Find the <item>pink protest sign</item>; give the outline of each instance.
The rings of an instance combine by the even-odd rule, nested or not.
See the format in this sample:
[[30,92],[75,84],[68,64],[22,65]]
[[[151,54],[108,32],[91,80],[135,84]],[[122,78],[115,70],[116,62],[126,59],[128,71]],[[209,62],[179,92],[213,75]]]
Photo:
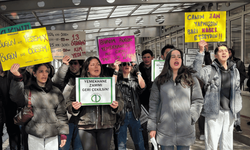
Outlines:
[[120,37],[116,37],[100,39],[98,40],[99,48],[99,57],[102,64],[107,64],[114,63],[117,59],[122,62],[125,62],[136,61],[135,48],[135,40],[134,36],[124,36]]

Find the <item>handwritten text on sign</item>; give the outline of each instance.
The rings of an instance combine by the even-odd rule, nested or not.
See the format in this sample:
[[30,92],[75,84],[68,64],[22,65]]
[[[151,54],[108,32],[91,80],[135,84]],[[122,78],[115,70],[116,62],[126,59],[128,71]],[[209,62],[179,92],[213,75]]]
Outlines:
[[220,41],[221,42],[226,41],[226,11],[212,11],[210,12],[191,12],[185,13],[185,42],[199,42],[200,40],[204,40],[208,42],[216,42]]
[[18,24],[16,25],[3,28],[0,29],[0,34],[2,34],[14,32],[25,30],[31,29],[31,27],[30,23],[25,23],[21,24]]
[[4,71],[9,70],[14,63],[19,63],[21,68],[22,67],[43,63],[48,62],[49,62],[53,60],[49,43],[49,40],[47,35],[46,28],[39,28],[35,29],[16,32],[5,34],[0,35],[0,60],[2,64],[3,68]]
[[151,80],[154,81],[157,76],[161,73],[165,63],[165,60],[152,60],[152,63],[150,64],[153,64],[151,68],[152,69],[151,72]]
[[61,59],[66,55],[70,56],[71,59],[85,59],[89,56],[85,49],[86,42],[85,33],[86,32],[82,32],[78,31],[79,32],[71,31],[67,31],[59,30],[53,31],[49,30],[48,33],[50,44],[52,50],[52,54],[54,59]]
[[104,77],[102,78],[76,78],[76,101],[83,103],[81,104],[84,105],[108,105],[115,101],[115,85],[114,78],[112,77]]
[[122,37],[116,37],[101,39],[100,38],[98,42],[99,46],[99,57],[101,61],[102,64],[107,64],[114,63],[117,59],[120,61],[125,62],[134,61],[136,60],[135,49],[135,40],[134,36],[124,36]]

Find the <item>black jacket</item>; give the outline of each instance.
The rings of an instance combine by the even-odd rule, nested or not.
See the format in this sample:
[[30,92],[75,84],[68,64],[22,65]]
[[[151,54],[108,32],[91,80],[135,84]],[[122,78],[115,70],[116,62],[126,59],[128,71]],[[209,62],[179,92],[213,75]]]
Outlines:
[[250,78],[249,80],[250,76],[250,64],[248,67],[248,79],[247,84],[249,92],[250,92]]
[[140,93],[140,100],[141,104],[145,107],[146,110],[149,110],[149,100],[151,89],[153,82],[151,80],[151,67],[149,68],[150,70],[150,77],[148,77],[146,71],[144,67],[144,63],[142,62],[141,64],[140,62],[139,69],[141,73],[142,77],[144,80],[146,84],[146,88],[145,89],[142,93],[141,95]]
[[[134,76],[133,77],[131,73],[130,76],[131,74],[129,81],[130,86],[132,93],[132,99],[131,101],[132,109],[134,116],[136,119],[137,121],[140,117],[141,113],[140,101],[139,98],[139,94],[141,94],[145,88],[141,89],[138,82],[138,78]],[[124,79],[122,74],[119,74],[117,80],[117,84],[121,91],[123,91],[122,89],[124,85],[123,83]],[[126,105],[127,104],[126,100],[125,99],[127,98],[124,98],[122,99],[126,102],[123,103]],[[125,110],[126,108],[126,107],[125,105],[124,108]],[[124,95],[122,92],[123,98],[124,96]]]
[[240,87],[242,87],[242,85],[244,82],[244,81],[247,77],[247,76],[244,63],[238,58],[234,57],[231,58],[231,59],[235,64],[236,62],[236,67],[238,70],[240,74]]
[[[5,72],[4,76],[0,76],[0,88],[1,94],[0,105],[0,109],[2,109],[2,111],[1,118],[2,122],[6,122],[6,118],[8,117],[9,118],[13,118],[16,114],[17,110],[17,104],[12,101],[11,101],[9,93],[10,87],[10,81],[11,81],[9,77],[7,76],[7,72]],[[13,119],[10,122],[14,124]]]

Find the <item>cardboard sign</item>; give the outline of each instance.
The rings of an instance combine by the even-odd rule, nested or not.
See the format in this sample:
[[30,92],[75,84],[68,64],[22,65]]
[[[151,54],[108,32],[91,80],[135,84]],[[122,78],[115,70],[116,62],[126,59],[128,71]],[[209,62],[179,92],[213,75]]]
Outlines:
[[81,102],[83,106],[94,105],[108,105],[115,101],[115,81],[113,77],[102,77],[98,78],[76,78],[76,101]]
[[185,56],[185,65],[187,66],[191,66],[192,65],[194,60],[195,60],[196,55],[190,54],[185,54],[184,58]]
[[154,81],[157,76],[161,73],[164,66],[165,60],[152,60],[152,61],[151,65],[152,63],[151,71],[151,80]]
[[192,54],[196,55],[197,53],[198,51],[199,53],[199,49],[194,49],[196,48],[192,49],[194,48],[186,48],[186,54]]
[[49,40],[47,34],[46,28],[45,27],[43,28],[39,28],[35,29],[16,32],[4,34],[0,35],[0,59],[4,71],[9,70],[14,63],[19,63],[20,67],[24,67],[37,64],[49,62],[53,60],[49,43]]
[[21,24],[18,24],[16,25],[3,28],[0,28],[0,34],[4,34],[14,32],[25,30],[31,29],[31,27],[30,23],[25,23]]
[[202,40],[204,40],[207,42],[222,42],[226,41],[226,11],[211,11],[209,12],[189,12],[185,13],[185,42],[198,42]]
[[121,37],[115,37],[109,38],[99,39],[98,43],[99,45],[99,58],[102,64],[107,64],[114,63],[117,59],[122,62],[125,62],[136,61],[135,48],[135,40],[134,36],[123,36]]
[[93,56],[93,54],[89,52],[90,53],[86,52],[86,41],[85,32],[77,31],[73,31],[55,30],[57,31],[47,30],[50,43],[51,51],[52,49],[52,54],[54,59],[61,59],[66,55],[70,56],[71,59],[85,59],[90,56]]

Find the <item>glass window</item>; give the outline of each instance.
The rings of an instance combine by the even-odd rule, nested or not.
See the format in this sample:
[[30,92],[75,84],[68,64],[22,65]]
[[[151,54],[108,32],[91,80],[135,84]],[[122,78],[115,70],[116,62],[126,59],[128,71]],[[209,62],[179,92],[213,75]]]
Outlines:
[[183,44],[183,36],[180,36],[177,38],[178,46],[177,48],[183,51],[184,50],[183,47],[184,49]]
[[151,45],[151,49],[153,53],[155,58],[156,58],[156,54],[155,43],[154,43]]
[[169,39],[166,39],[166,43],[164,44],[168,45],[166,44],[171,44]]
[[241,6],[241,7],[234,9],[230,11],[230,16],[241,13],[243,10],[244,12],[244,6]]
[[161,57],[161,52],[162,48],[166,45],[164,40],[163,42],[162,40],[160,48],[160,55]]
[[241,58],[241,18],[231,21],[231,48],[235,50],[235,57],[240,58]]
[[177,37],[173,37],[172,39],[171,37],[171,44],[175,47],[177,47],[176,38]]
[[160,57],[161,50],[160,46],[160,42],[157,42],[156,45],[156,56],[155,54],[156,57],[154,58],[158,58],[159,55]]
[[245,37],[244,41],[245,39],[244,44],[245,42],[244,47],[244,56],[243,60],[245,64],[250,64],[250,14],[246,14],[245,17]]

